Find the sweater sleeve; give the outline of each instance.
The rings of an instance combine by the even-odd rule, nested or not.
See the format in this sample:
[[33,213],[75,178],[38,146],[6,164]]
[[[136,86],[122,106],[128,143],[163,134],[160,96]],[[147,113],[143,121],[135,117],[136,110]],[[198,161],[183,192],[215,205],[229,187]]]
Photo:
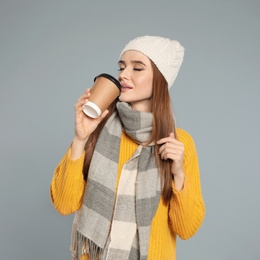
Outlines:
[[83,195],[84,193],[85,183],[82,171],[83,167],[85,152],[79,159],[75,160],[71,160],[70,156],[71,152],[71,148],[70,147],[54,171],[54,175],[51,182],[50,189],[50,196],[52,201],[55,208],[60,214],[65,215],[70,214],[76,211],[81,207]]
[[178,129],[177,133],[179,141],[183,143],[185,148],[183,167],[184,168],[185,176],[184,186],[181,191],[177,191],[174,187],[174,181],[172,187],[173,191],[173,195],[170,204],[169,212],[170,224],[172,231],[178,235],[182,239],[187,239],[194,235],[201,225],[204,219],[205,213],[205,207],[201,191],[198,158],[194,142],[191,136],[186,132],[184,130]]

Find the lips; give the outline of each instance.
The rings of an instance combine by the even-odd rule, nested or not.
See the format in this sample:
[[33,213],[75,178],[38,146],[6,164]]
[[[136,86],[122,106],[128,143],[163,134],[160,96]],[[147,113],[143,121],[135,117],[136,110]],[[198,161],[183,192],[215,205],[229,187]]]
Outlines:
[[126,90],[132,89],[132,87],[126,83],[121,83],[122,89],[121,87],[121,92],[128,91]]

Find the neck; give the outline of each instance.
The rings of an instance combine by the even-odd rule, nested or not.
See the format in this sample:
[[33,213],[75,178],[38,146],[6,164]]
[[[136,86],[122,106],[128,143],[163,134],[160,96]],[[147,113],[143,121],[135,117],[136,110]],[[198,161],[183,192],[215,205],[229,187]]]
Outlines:
[[151,112],[151,104],[150,100],[144,100],[146,101],[138,102],[130,102],[130,104],[133,110],[139,111],[142,112]]

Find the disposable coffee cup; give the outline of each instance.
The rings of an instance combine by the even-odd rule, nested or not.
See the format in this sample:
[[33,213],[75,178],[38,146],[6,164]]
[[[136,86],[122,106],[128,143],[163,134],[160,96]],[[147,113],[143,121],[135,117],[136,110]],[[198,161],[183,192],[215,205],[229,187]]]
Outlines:
[[98,118],[109,106],[120,94],[121,90],[121,86],[118,80],[116,79],[112,76],[108,74],[104,73],[102,73],[94,78],[94,83],[90,91],[91,94],[83,110],[84,113],[88,116],[92,118]]

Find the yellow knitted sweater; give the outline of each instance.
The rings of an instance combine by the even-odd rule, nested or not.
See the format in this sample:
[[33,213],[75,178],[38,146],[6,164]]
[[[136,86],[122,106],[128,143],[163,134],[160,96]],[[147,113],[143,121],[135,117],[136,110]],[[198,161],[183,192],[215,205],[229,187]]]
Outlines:
[[[191,136],[185,131],[181,129],[177,129],[178,140],[184,144],[185,149],[183,166],[185,174],[184,188],[178,192],[174,187],[174,181],[172,185],[173,195],[169,205],[164,205],[161,198],[157,211],[152,221],[149,246],[148,260],[176,260],[176,234],[182,239],[187,239],[194,235],[203,222],[205,212],[205,208],[202,196],[200,184],[198,160],[195,145]],[[84,159],[84,152],[79,159],[74,161],[70,159],[70,148],[60,162],[55,170],[50,189],[51,199],[56,210],[60,213],[64,215],[70,214],[77,211],[81,206],[85,186],[85,182],[83,177],[82,170]],[[120,154],[119,159],[117,185],[120,178],[121,170],[123,165],[133,154],[138,145],[130,139],[123,133],[120,145]]]

